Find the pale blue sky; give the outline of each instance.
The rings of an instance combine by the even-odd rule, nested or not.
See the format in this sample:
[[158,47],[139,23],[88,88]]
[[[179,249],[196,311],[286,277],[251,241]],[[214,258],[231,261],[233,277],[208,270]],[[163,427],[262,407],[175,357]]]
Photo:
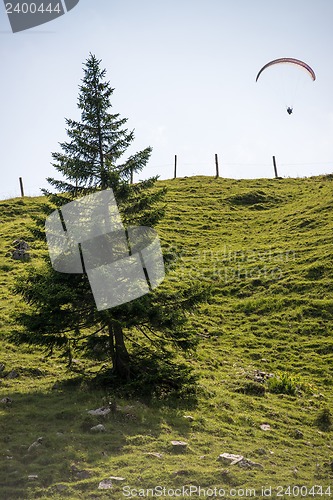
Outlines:
[[[76,8],[57,20],[28,31],[12,34],[3,4],[0,5],[1,107],[1,175],[0,198],[19,195],[18,177],[23,176],[26,194],[39,194],[39,188],[47,186],[45,178],[57,174],[51,165],[51,152],[58,150],[58,142],[66,140],[64,118],[79,118],[76,104],[83,63],[92,51],[100,60],[114,89],[113,110],[128,118],[128,127],[135,130],[136,140],[130,153],[151,145],[153,153],[148,166],[139,177],[144,178],[158,173],[162,178],[172,178],[174,155],[178,155],[178,176],[215,173],[214,154],[218,152],[221,176],[243,178],[273,176],[272,155],[276,156],[280,175],[295,177],[331,172],[333,164],[333,67],[330,57],[333,45],[333,1],[329,0],[81,0]],[[268,70],[256,84],[255,77],[261,66],[277,57],[294,57],[308,62],[316,72],[317,80],[313,83],[301,69],[293,113],[290,117],[284,108],[288,103],[282,90],[284,71]],[[290,81],[298,79],[292,75]]]

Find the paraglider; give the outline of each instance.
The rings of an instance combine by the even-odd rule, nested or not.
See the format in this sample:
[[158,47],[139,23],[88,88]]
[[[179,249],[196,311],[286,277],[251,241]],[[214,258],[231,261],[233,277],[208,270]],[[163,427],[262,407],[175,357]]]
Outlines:
[[[304,69],[314,82],[316,80],[316,76],[314,70],[306,63],[300,60],[293,58],[279,58],[269,62],[262,67],[258,73],[256,77],[256,83],[263,71],[272,66],[278,64],[292,64],[298,66],[302,69]],[[293,111],[293,107],[291,106],[287,106],[287,111],[289,115],[291,115]]]

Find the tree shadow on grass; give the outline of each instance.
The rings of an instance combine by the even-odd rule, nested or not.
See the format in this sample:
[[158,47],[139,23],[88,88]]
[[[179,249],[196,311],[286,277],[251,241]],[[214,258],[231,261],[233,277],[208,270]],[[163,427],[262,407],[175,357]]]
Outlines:
[[[162,435],[164,426],[168,425],[176,435],[186,437],[191,431],[191,425],[183,418],[185,410],[196,406],[195,378],[188,366],[151,360],[146,359],[146,366],[141,358],[132,368],[133,378],[125,385],[107,369],[94,376],[79,375],[59,382],[52,389],[27,393],[13,392],[3,387],[0,397],[9,396],[13,402],[0,405],[0,458],[2,465],[0,471],[0,498],[13,499],[42,498],[74,498],[82,488],[97,493],[99,481],[111,474],[110,470],[116,475],[123,475],[126,464],[131,461],[131,453],[164,452]],[[105,415],[91,415],[88,411],[103,407],[107,408],[111,401],[110,412]],[[90,429],[101,423],[106,429],[102,432],[95,432]],[[34,448],[28,449],[39,438],[43,440]],[[26,381],[31,383],[29,376]]]
[[111,391],[116,395],[120,397],[139,399],[147,404],[161,403],[165,406],[190,408],[196,406],[198,401],[198,388],[197,381],[198,377],[193,372],[192,367],[184,363],[176,363],[171,360],[168,355],[153,356],[149,355],[144,356],[141,352],[141,356],[134,356],[130,367],[131,377],[126,383],[115,374],[113,373],[112,369],[106,369],[102,371],[89,381],[89,387],[103,388]]

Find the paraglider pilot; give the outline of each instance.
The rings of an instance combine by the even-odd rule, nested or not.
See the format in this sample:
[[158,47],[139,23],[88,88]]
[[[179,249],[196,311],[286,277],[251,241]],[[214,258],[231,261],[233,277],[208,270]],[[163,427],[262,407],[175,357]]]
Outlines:
[[287,107],[287,111],[289,115],[293,112],[293,108],[291,107]]

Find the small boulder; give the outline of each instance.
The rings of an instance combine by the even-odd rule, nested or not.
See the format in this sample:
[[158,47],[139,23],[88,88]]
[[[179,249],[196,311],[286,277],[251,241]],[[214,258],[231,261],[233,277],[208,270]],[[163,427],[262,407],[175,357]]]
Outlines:
[[153,457],[161,459],[163,456],[163,454],[154,452],[153,452],[146,453],[146,456]]
[[17,239],[13,242],[12,246],[19,250],[29,250],[30,248],[29,244],[22,239]]
[[175,440],[171,441],[171,443],[172,446],[174,451],[176,451],[180,452],[185,451],[188,445],[186,442]]
[[29,453],[32,452],[36,451],[42,444],[43,439],[44,438],[40,437],[38,439],[29,446],[28,451]]
[[88,414],[96,416],[105,416],[111,412],[111,410],[109,406],[105,406],[94,410],[88,410]]
[[232,454],[228,453],[223,453],[219,455],[218,460],[219,461],[223,462],[226,465],[234,465],[238,463],[239,461],[243,460],[244,457],[241,455]]
[[11,255],[14,260],[29,261],[30,259],[30,254],[27,252],[23,250],[19,250],[17,249],[13,251]]
[[98,425],[91,427],[91,429],[90,430],[97,433],[100,432],[105,432],[106,430],[104,425],[102,424],[98,424]]
[[104,479],[106,480],[102,480],[99,484],[98,489],[112,489],[113,487],[112,481],[109,479]]
[[237,466],[247,469],[251,469],[256,468],[263,469],[263,466],[259,463],[257,463],[245,458],[244,458],[236,464],[239,465]]
[[0,401],[0,403],[5,405],[7,406],[11,404],[12,404],[13,400],[9,397],[8,396],[3,398]]
[[218,459],[220,462],[221,460],[224,465],[236,465],[243,468],[247,469],[258,468],[264,468],[261,464],[254,462],[248,459],[241,455],[237,455],[228,453],[222,453],[224,454],[219,455]]

